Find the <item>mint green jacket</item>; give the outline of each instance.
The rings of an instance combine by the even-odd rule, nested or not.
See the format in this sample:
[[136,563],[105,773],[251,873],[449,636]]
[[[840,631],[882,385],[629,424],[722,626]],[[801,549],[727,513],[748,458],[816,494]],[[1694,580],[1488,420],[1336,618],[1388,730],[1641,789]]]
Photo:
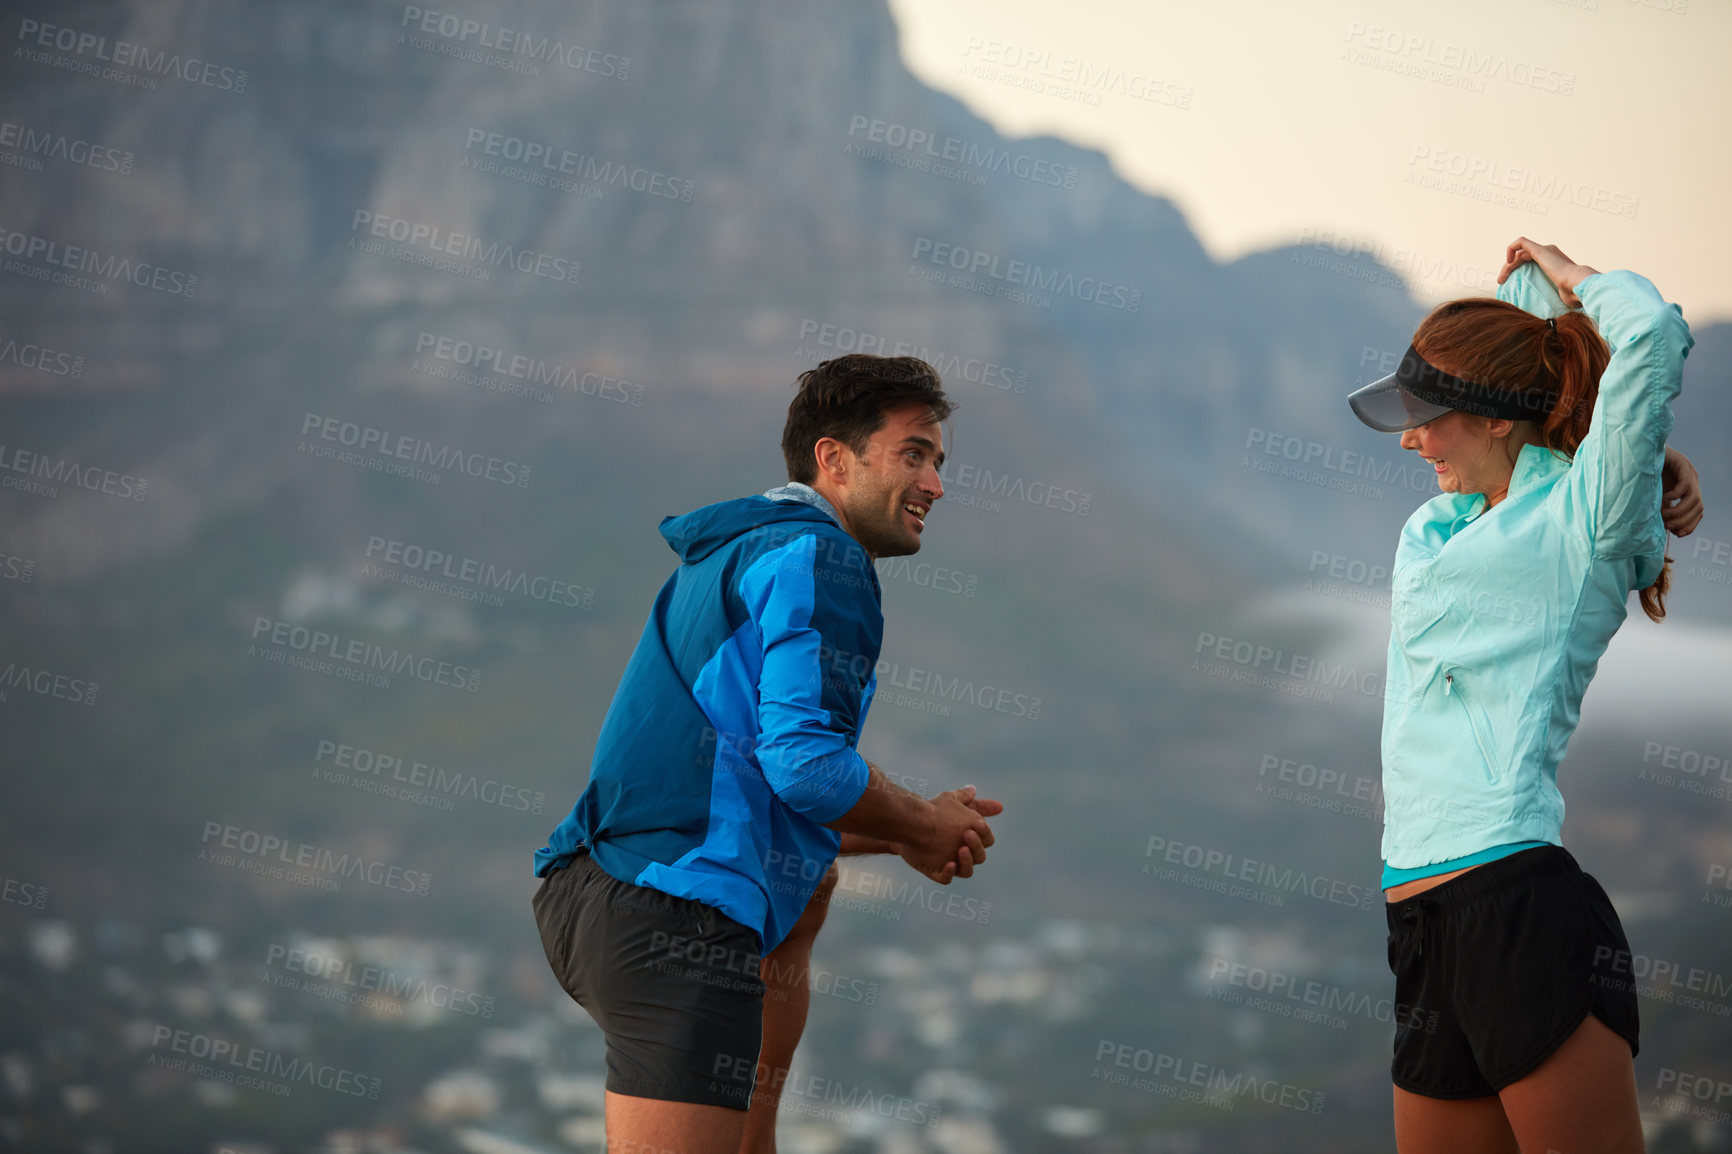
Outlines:
[[[1565,808],[1555,778],[1578,719],[1583,694],[1610,639],[1626,617],[1629,594],[1653,583],[1662,569],[1666,542],[1660,507],[1661,469],[1683,362],[1694,342],[1677,306],[1667,304],[1648,280],[1629,271],[1591,275],[1576,292],[1612,351],[1591,416],[1591,430],[1570,460],[1534,444],[1521,448],[1505,499],[1487,511],[1484,494],[1439,494],[1414,512],[1402,530],[1392,570],[1392,618],[1381,748],[1386,809],[1382,856],[1391,867],[1408,869],[1461,857],[1491,847],[1528,840],[1559,844]],[[1565,308],[1538,267],[1529,262],[1510,276],[1497,295],[1538,316],[1552,316]]]

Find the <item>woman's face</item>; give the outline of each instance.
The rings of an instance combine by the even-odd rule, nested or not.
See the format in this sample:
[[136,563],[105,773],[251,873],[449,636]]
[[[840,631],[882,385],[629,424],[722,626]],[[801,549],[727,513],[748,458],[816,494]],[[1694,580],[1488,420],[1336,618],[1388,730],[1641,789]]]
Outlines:
[[1468,494],[1483,493],[1501,496],[1507,489],[1513,470],[1513,459],[1509,450],[1509,433],[1514,423],[1506,420],[1490,419],[1457,411],[1452,411],[1429,422],[1403,432],[1399,441],[1403,448],[1415,451],[1434,467],[1440,489],[1445,492]]

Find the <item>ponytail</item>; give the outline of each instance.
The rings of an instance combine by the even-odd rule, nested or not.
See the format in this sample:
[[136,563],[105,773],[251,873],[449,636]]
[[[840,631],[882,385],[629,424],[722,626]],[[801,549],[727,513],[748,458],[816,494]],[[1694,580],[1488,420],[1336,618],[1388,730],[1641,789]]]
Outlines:
[[[1512,304],[1491,298],[1470,298],[1441,304],[1422,321],[1411,343],[1424,360],[1470,380],[1488,382],[1511,391],[1543,390],[1556,395],[1553,407],[1538,427],[1543,446],[1570,459],[1589,431],[1600,379],[1610,360],[1610,350],[1590,318],[1580,311],[1567,312],[1545,321]],[[1665,617],[1664,599],[1669,590],[1672,560],[1668,555],[1655,582],[1640,592],[1641,608],[1656,623]]]
[[1555,393],[1556,401],[1539,428],[1546,447],[1571,458],[1588,433],[1599,382],[1611,354],[1593,322],[1582,312],[1567,312],[1550,322],[1534,325],[1541,386]]

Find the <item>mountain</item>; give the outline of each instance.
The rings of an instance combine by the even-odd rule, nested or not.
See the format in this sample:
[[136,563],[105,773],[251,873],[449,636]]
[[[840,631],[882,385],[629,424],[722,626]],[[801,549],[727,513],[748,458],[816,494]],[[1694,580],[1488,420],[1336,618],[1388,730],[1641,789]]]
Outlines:
[[[10,120],[32,133],[41,166],[0,165],[10,266],[0,276],[0,436],[9,476],[42,484],[0,492],[0,661],[101,687],[90,706],[12,685],[0,703],[8,737],[7,875],[40,879],[68,920],[217,925],[237,941],[390,931],[488,943],[503,973],[545,976],[525,930],[529,856],[581,788],[596,730],[672,555],[655,530],[661,517],[780,482],[779,431],[796,374],[842,351],[919,352],[939,366],[958,400],[945,484],[918,557],[884,561],[886,663],[863,749],[915,787],[975,783],[1008,802],[992,862],[967,892],[996,906],[992,936],[1068,940],[1072,921],[1124,943],[1121,993],[1197,1052],[1303,1064],[1306,1026],[1265,1050],[1259,1031],[1173,1001],[1151,975],[1181,976],[1225,924],[1245,922],[1374,981],[1382,934],[1323,902],[1260,907],[1143,876],[1152,837],[1247,856],[1370,891],[1377,864],[1377,823],[1267,791],[1270,760],[1376,779],[1380,565],[1430,483],[1348,414],[1342,397],[1410,334],[1423,311],[1381,264],[1304,245],[1213,263],[1172,203],[1129,186],[1102,154],[1050,138],[1010,139],[906,71],[884,5],[656,2],[589,6],[77,2],[24,5],[8,73]],[[1631,793],[1643,744],[1626,722],[1572,755],[1584,849],[1624,864],[1633,888],[1675,885],[1709,849],[1708,817]],[[1732,325],[1699,325],[1675,441],[1697,457],[1712,508],[1666,629],[1705,631],[1729,614],[1714,557],[1728,466],[1710,453],[1727,421]],[[319,892],[201,863],[212,822],[431,871],[433,897]],[[541,797],[538,812],[391,797],[328,776],[327,744],[418,761]],[[299,629],[477,673],[475,691],[399,671],[386,688],[292,642]],[[998,939],[941,918],[895,927],[858,916],[825,930],[839,957]],[[1213,657],[1224,640],[1341,671],[1347,688],[1268,677]],[[1336,1042],[1314,1076],[1361,1088],[1383,1038]],[[1016,1026],[1029,1087],[1075,1056],[1030,1024]],[[1372,1149],[1387,1106],[1348,1096],[1339,1125]],[[1105,1010],[1050,1027],[1081,1047],[1123,1023]],[[1280,1119],[1234,1119],[1244,1149],[1284,1149]],[[1692,965],[1718,957],[1705,930],[1667,923]],[[1696,1035],[1663,1019],[1657,1052],[1685,1065]],[[933,1063],[988,1070],[993,1052],[934,1045]],[[1618,818],[1656,808],[1669,836],[1643,842]],[[820,1054],[855,1045],[846,1025],[810,1035]],[[25,365],[23,344],[72,358]],[[83,285],[42,281],[73,266]]]
[[[45,293],[23,279],[4,286],[19,327],[87,358],[78,392],[174,390],[176,357],[201,354],[252,323],[317,344],[357,334],[354,368],[371,389],[427,393],[431,384],[408,367],[419,332],[451,334],[578,370],[644,382],[736,392],[784,385],[795,349],[831,356],[824,326],[1001,366],[1022,381],[1016,399],[1078,452],[1104,453],[1131,492],[1195,491],[1182,510],[1194,531],[1222,524],[1303,557],[1316,531],[1292,526],[1322,513],[1345,533],[1329,547],[1357,555],[1383,548],[1425,479],[1402,486],[1401,451],[1350,419],[1340,397],[1378,359],[1399,350],[1421,311],[1376,262],[1306,245],[1213,265],[1171,203],[1129,187],[1101,154],[1049,139],[1008,141],[958,103],[915,82],[899,61],[890,14],[877,4],[722,10],[684,2],[564,11],[504,2],[464,18],[567,51],[556,63],[518,54],[536,76],[438,54],[480,49],[488,32],[442,35],[442,24],[390,5],[60,6],[35,17],[109,40],[196,50],[246,76],[242,93],[164,78],[156,90],[119,101],[109,85],[68,85],[62,71],[19,63],[20,100],[56,112],[37,127],[100,142],[136,157],[126,177],[66,165],[0,174],[14,229],[111,253],[151,258],[200,278],[197,300],[144,291]],[[582,265],[571,283],[499,270],[484,284],[351,249],[384,221],[430,233],[413,255],[468,237]],[[1046,308],[983,297],[914,274],[949,275],[962,262],[988,290],[1053,284]],[[1728,366],[1724,337],[1704,339],[1690,366],[1710,398]],[[1286,465],[1293,452],[1312,475],[1283,485],[1249,466]],[[1393,500],[1340,498],[1330,487],[1406,488]],[[497,436],[527,454],[534,441],[507,419]],[[13,394],[41,383],[17,368],[3,379]],[[148,465],[168,477],[187,453],[166,452]],[[1347,453],[1364,458],[1354,470],[1315,468]]]

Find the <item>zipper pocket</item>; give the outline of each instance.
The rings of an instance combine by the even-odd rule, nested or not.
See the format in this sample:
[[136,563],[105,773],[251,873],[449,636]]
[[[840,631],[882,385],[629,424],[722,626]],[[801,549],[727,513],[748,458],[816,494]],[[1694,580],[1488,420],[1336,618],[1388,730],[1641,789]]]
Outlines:
[[1445,697],[1452,697],[1460,703],[1461,709],[1481,756],[1488,778],[1493,781],[1499,780],[1502,776],[1493,752],[1493,744],[1490,739],[1489,724],[1474,707],[1463,687],[1453,671],[1445,674]]

